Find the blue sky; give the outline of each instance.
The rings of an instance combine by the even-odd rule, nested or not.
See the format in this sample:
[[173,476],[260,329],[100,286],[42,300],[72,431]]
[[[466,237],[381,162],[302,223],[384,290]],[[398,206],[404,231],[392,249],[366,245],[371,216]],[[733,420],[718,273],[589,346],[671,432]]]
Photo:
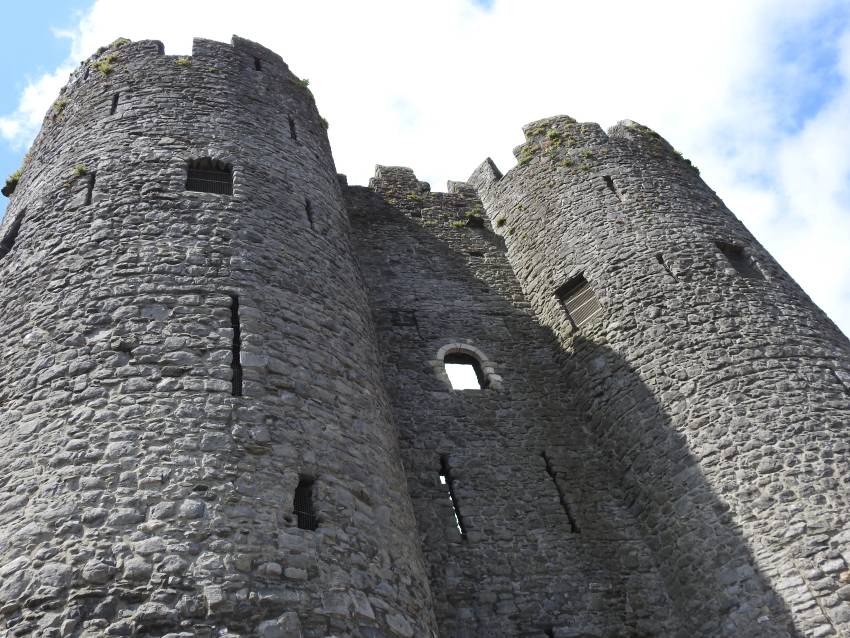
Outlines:
[[[31,0],[27,2],[9,3],[3,7],[4,32],[0,47],[0,74],[4,79],[4,90],[0,95],[0,114],[14,112],[26,85],[45,73],[52,72],[66,60],[69,54],[70,39],[55,36],[57,31],[72,29],[78,23],[83,11],[91,6],[90,0],[68,0],[61,2],[46,0]],[[0,143],[0,176],[4,177],[16,170],[26,149],[22,147],[24,141],[16,144]],[[0,197],[0,211],[5,211],[7,200]]]
[[850,333],[850,6],[846,0],[692,0],[611,0],[603,4],[576,0],[432,0],[426,4],[399,0],[301,2],[292,0],[207,0],[201,13],[195,3],[154,0],[138,3],[115,0],[30,1],[4,7],[5,36],[0,42],[5,88],[0,101],[0,175],[13,172],[70,70],[99,46],[120,37],[162,39],[169,54],[190,54],[193,35],[227,41],[233,33],[261,42],[281,54],[295,72],[308,79],[326,118],[338,168],[354,183],[366,183],[376,163],[409,165],[438,191],[448,179],[465,179],[484,157],[491,156],[504,172],[515,162],[510,149],[522,142],[521,125],[560,112],[607,127],[626,117],[651,126],[700,167],[703,178],[845,332]]

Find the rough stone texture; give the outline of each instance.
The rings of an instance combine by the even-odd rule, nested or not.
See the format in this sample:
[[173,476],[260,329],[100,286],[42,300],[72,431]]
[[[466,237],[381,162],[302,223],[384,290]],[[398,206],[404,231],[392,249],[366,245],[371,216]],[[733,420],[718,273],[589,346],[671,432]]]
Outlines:
[[[159,42],[138,42],[114,47],[80,67],[64,91],[65,109],[47,117],[4,223],[26,210],[14,248],[0,260],[0,444],[4,469],[0,478],[0,631],[9,636],[193,635],[339,636],[429,636],[435,631],[431,597],[377,359],[374,330],[349,241],[349,224],[324,128],[311,96],[276,54],[238,38],[230,45],[196,39],[191,59],[163,56]],[[233,196],[185,191],[187,161],[204,155],[234,164]],[[294,490],[300,474],[313,476],[320,526],[315,532],[299,529],[292,514]],[[231,396],[231,295],[239,295],[244,396]],[[112,55],[111,72],[104,76],[92,63]],[[97,172],[91,204],[84,204],[88,178]],[[313,229],[305,213],[305,199],[312,203]],[[295,120],[297,140],[290,138],[289,116]],[[115,115],[110,113],[114,93],[120,93]]]
[[[584,431],[574,395],[557,363],[557,346],[532,315],[508,263],[502,241],[489,227],[465,226],[470,217],[482,216],[481,204],[469,187],[453,183],[451,193],[432,193],[407,169],[379,167],[371,189],[350,187],[347,194],[356,248],[366,281],[384,358],[384,375],[399,428],[405,466],[429,566],[441,636],[545,636],[547,629],[560,636],[632,636],[671,635],[675,623],[669,612],[670,603],[651,554],[626,503],[619,484]],[[484,352],[502,378],[501,389],[453,391],[432,367],[441,346],[454,342]],[[447,489],[439,480],[441,454],[447,457],[467,538],[463,539],[455,524]],[[573,532],[542,454],[549,458],[579,531]]]
[[[327,137],[312,97],[278,55],[238,37],[229,45],[196,39],[191,58],[164,56],[159,42],[116,43],[81,65],[44,121],[0,232],[0,636],[327,637],[566,638],[850,636],[847,428],[850,344],[658,134],[629,121],[605,132],[562,116],[528,125],[516,166],[503,177],[488,159],[467,183],[449,182],[449,193],[434,193],[407,168],[379,167],[369,188],[348,186],[335,173]],[[185,191],[187,162],[204,156],[233,165],[233,196]],[[554,292],[580,272],[596,292],[603,312],[576,330]],[[478,360],[486,389],[452,391],[442,358],[457,350]],[[300,477],[315,478],[316,531],[297,528],[292,499]],[[233,297],[238,296],[243,394],[233,396]],[[744,252],[737,269],[715,242],[738,245]],[[465,533],[459,532],[443,472],[447,470]]]
[[[561,359],[596,440],[605,451],[654,555],[686,634],[705,636],[850,635],[846,603],[838,592],[848,578],[848,388],[841,380],[850,368],[850,343],[698,177],[698,172],[653,131],[627,120],[605,134],[596,124],[580,124],[562,115],[525,126],[527,143],[517,149],[518,165],[502,177],[489,159],[471,177],[507,246],[508,256],[526,296],[542,323],[553,331],[565,352]],[[554,292],[576,273],[584,273],[604,308],[598,319],[575,331]],[[716,246],[717,241],[739,245],[764,278],[743,278]]]

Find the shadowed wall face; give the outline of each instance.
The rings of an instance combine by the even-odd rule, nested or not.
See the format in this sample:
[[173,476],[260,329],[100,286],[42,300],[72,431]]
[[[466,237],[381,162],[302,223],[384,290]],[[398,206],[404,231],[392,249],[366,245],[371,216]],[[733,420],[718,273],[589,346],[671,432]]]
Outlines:
[[[518,165],[502,177],[488,160],[471,177],[497,230],[506,237],[509,259],[539,320],[553,330],[565,351],[564,362],[595,436],[623,473],[627,497],[657,555],[671,596],[690,632],[710,636],[779,635],[799,630],[809,635],[844,635],[850,627],[850,605],[846,602],[848,518],[848,392],[840,380],[850,365],[850,348],[846,339],[698,177],[698,172],[655,133],[631,121],[620,124],[606,135],[596,124],[580,124],[563,115],[526,126],[526,143],[517,149]],[[557,294],[579,276],[587,281],[602,310],[581,323],[570,316],[576,301]]]
[[12,199],[3,239],[12,220],[22,219],[12,245],[0,259],[0,451],[0,566],[0,619],[11,635],[160,635],[192,629],[193,635],[327,636],[430,636],[435,631],[430,594],[380,375],[366,297],[348,241],[348,221],[324,128],[309,92],[276,54],[237,37],[231,45],[196,39],[192,58],[163,56],[159,42],[117,43],[81,65],[46,120]]
[[[347,196],[356,254],[363,270],[382,352],[384,377],[398,426],[405,467],[429,570],[441,637],[460,637],[672,635],[677,626],[666,591],[618,483],[599,450],[586,437],[574,395],[556,359],[558,351],[549,334],[532,316],[505,255],[503,243],[484,220],[480,202],[468,186],[450,182],[450,193],[433,193],[406,168],[380,166],[370,189],[350,186]],[[452,390],[442,366],[457,352],[479,360],[484,389]]]

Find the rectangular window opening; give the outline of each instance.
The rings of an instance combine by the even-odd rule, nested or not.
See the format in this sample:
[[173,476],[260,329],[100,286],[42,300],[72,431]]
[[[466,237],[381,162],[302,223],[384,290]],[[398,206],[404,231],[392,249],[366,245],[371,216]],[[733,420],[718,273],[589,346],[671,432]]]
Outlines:
[[93,190],[95,185],[96,173],[92,172],[88,174],[88,179],[86,189],[86,194],[85,198],[84,205],[90,205],[92,202],[93,194]]
[[722,253],[733,268],[741,277],[751,279],[764,279],[763,275],[756,265],[750,255],[748,255],[744,248],[738,245],[722,242],[715,242],[716,246]]
[[14,246],[24,218],[25,210],[22,210],[15,218],[9,228],[2,240],[0,240],[0,259],[10,252]]
[[296,125],[294,118],[289,115],[288,120],[290,135],[291,139],[297,140],[297,136]]
[[243,378],[241,362],[241,330],[239,314],[239,298],[235,295],[231,297],[231,323],[233,335],[232,338],[232,356],[231,360],[232,376],[232,396],[242,396],[243,390]]
[[602,313],[602,308],[595,293],[583,274],[578,274],[556,290],[555,294],[565,309],[573,325],[577,328],[587,324]]
[[254,57],[254,68],[257,72],[262,70],[262,62],[260,58],[256,57]]
[[119,101],[119,97],[120,93],[115,93],[113,96],[111,105],[110,114],[113,115],[116,113]]
[[295,491],[293,512],[297,519],[297,528],[314,531],[318,528],[318,519],[315,512],[313,502],[313,489],[316,481],[311,477],[300,476],[298,484]]
[[314,229],[314,222],[312,209],[310,200],[306,198],[305,203],[305,213],[311,229]]
[[466,530],[463,519],[458,506],[454,490],[454,484],[448,463],[447,456],[443,455],[440,458],[440,469],[439,476],[441,485],[447,486],[448,496],[452,506],[456,526],[463,539],[466,539]]
[[554,484],[558,494],[560,503],[568,520],[570,527],[570,531],[573,533],[579,533],[579,529],[574,518],[569,505],[567,501],[566,496],[557,480],[557,473],[554,469],[548,456],[544,450],[541,455],[544,460],[547,474],[550,476]]
[[190,161],[187,170],[186,190],[200,192],[229,195],[233,195],[233,179],[232,166],[222,162],[214,161],[209,158],[201,158]]

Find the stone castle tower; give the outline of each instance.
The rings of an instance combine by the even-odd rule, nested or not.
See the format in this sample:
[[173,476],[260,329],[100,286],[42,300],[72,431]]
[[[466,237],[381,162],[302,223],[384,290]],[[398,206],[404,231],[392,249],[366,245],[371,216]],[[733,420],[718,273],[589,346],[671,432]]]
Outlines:
[[[477,638],[800,637],[850,636],[850,469],[848,462],[849,342],[662,137],[630,121],[608,131],[561,116],[530,124],[515,167],[503,176],[488,159],[469,178],[435,194],[407,168],[379,166],[369,187],[348,186],[335,170],[325,129],[310,93],[274,52],[236,37],[231,45],[196,39],[192,57],[165,56],[160,42],[117,42],[86,61],[72,76],[32,147],[0,231],[0,636]],[[449,363],[475,371],[479,389],[453,391]]]

